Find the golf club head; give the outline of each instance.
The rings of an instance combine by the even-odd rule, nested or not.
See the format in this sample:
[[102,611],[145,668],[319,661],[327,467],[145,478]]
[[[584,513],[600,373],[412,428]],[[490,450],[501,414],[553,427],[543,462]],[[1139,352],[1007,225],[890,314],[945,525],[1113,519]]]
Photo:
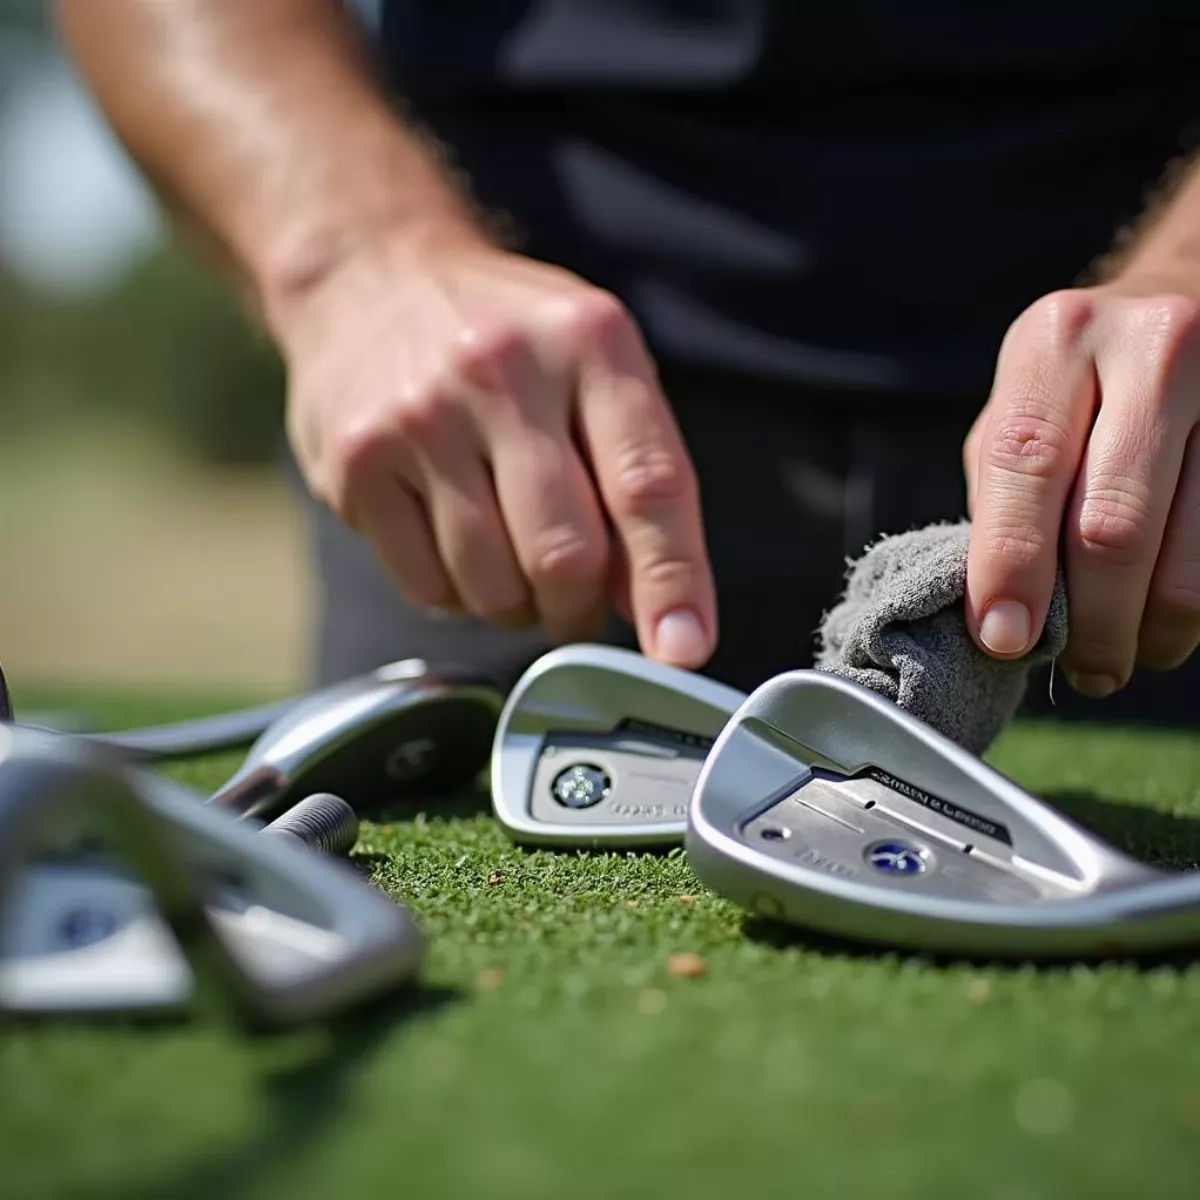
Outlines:
[[[490,686],[481,676],[452,667],[435,668],[419,658],[393,662],[365,674],[304,695],[285,698],[247,708],[136,729],[97,731],[82,713],[66,712],[26,715],[21,725],[48,727],[54,731],[76,733],[119,752],[131,761],[156,764],[248,747],[299,706],[316,707],[377,686],[382,678],[414,682],[424,676],[439,678],[446,684]],[[11,707],[7,718],[0,711],[0,720],[12,718]],[[501,701],[498,694],[494,699],[497,710]]]
[[1200,941],[1200,872],[1165,875],[1118,852],[925,724],[864,687],[825,672],[800,670],[779,675],[753,691],[722,730],[696,781],[685,844],[692,867],[709,888],[758,914],[831,934],[922,951],[1007,957],[1093,957],[1155,950]]
[[2,666],[0,666],[0,722],[10,722],[13,718],[13,711],[10,693]]
[[200,997],[230,1009],[254,1024],[282,1024],[320,1018],[414,980],[425,943],[411,916],[346,865],[296,843],[295,836],[272,836],[207,805],[178,785],[124,762],[83,739],[0,726],[0,1009],[23,1013],[154,1012],[187,1009]]
[[745,694],[694,673],[659,664],[627,649],[578,643],[553,650],[533,662],[510,693],[497,725],[491,760],[492,807],[499,822],[513,840],[533,844],[583,847],[675,845],[684,839],[687,805],[694,783],[712,741]]
[[266,816],[286,810],[310,793],[330,791],[345,796],[360,814],[401,796],[442,794],[470,784],[485,767],[503,697],[497,688],[475,675],[448,672],[432,673],[421,659],[410,659],[384,666],[374,672],[325,688],[294,704],[261,734],[234,775],[210,798],[211,804],[246,816]]

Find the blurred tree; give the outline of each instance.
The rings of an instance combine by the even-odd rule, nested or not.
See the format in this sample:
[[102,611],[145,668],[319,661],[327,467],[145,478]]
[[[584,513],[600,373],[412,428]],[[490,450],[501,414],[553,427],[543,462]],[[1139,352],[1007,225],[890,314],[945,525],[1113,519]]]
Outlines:
[[[137,260],[114,288],[95,298],[43,294],[6,273],[0,260],[0,418],[8,432],[37,425],[67,430],[72,422],[133,421],[172,438],[189,452],[210,463],[256,466],[276,459],[282,436],[284,374],[272,345],[251,327],[226,285],[178,245],[169,241]],[[0,105],[12,83],[53,51],[43,0],[0,0]]]
[[282,435],[284,373],[274,347],[253,329],[225,285],[170,242],[138,262],[115,289],[97,299],[69,300],[38,294],[0,276],[0,411],[9,428],[81,418],[133,420],[162,432],[204,461],[226,465],[259,465],[276,457]]
[[48,24],[45,11],[45,0],[0,0],[0,25],[37,32],[45,31]]

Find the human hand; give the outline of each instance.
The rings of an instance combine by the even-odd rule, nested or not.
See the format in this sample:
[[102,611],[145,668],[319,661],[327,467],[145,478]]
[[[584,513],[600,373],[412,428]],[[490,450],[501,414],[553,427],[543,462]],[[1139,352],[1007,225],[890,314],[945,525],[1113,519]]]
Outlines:
[[1169,670],[1186,661],[1200,642],[1200,302],[1150,281],[1125,278],[1101,286],[1056,292],[1036,302],[1010,327],[1000,352],[992,393],[965,442],[964,461],[973,526],[965,604],[970,628],[980,648],[998,657],[1018,657],[1038,642],[1062,552],[1068,595],[1071,634],[1061,664],[1074,689],[1098,699],[1126,686],[1136,665]]
[[595,637],[609,602],[634,624],[644,653],[674,665],[697,669],[710,657],[716,641],[716,606],[693,467],[635,323],[615,298],[565,271],[517,256],[458,233],[438,242],[377,244],[356,254],[284,307],[273,322],[289,369],[288,432],[308,485],[344,522],[367,538],[409,601],[426,609],[468,612],[514,629],[541,622],[554,642]]

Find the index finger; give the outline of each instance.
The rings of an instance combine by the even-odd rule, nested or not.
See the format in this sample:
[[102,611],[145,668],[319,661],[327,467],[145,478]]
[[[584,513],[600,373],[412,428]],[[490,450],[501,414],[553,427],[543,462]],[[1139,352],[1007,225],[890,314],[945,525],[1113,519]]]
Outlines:
[[1093,361],[1078,332],[1081,321],[1050,306],[1045,311],[1029,314],[1024,328],[1016,328],[1001,350],[987,416],[979,429],[966,593],[967,624],[979,646],[994,657],[1009,658],[1026,654],[1041,636],[1058,568],[1058,547],[1063,515],[1074,484],[1097,399]]
[[641,648],[650,656],[674,666],[697,670],[711,657],[718,636],[715,591],[705,540],[698,483],[679,428],[658,383],[657,373],[631,320],[620,310],[596,324],[579,364],[578,433],[627,564],[632,613]]

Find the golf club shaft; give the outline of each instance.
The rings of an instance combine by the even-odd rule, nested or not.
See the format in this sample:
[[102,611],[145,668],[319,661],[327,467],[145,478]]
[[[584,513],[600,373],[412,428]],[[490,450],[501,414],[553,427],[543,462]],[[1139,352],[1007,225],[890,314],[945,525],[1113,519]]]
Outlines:
[[242,748],[249,745],[273,723],[297,703],[295,697],[241,710],[128,731],[97,732],[80,735],[119,751],[134,762],[163,762]]

